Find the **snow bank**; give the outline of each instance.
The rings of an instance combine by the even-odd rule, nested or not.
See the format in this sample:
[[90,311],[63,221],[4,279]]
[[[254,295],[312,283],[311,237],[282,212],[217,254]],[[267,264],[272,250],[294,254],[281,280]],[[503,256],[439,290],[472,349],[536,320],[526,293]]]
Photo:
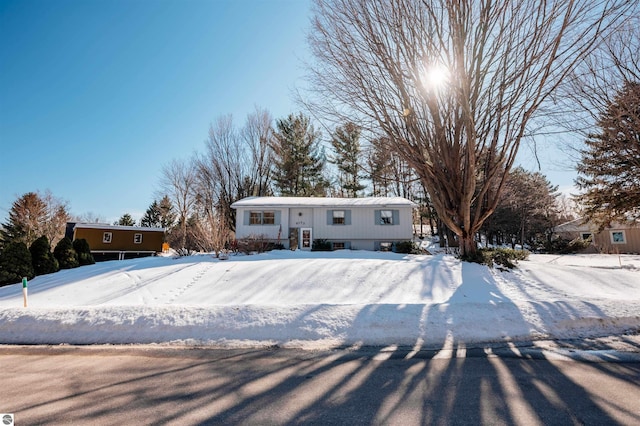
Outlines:
[[533,256],[515,271],[503,272],[474,264],[462,263],[450,255],[417,256],[351,251],[312,253],[282,251],[252,256],[235,256],[223,262],[206,255],[177,258],[151,258],[106,262],[40,277],[29,282],[29,308],[22,308],[21,284],[0,288],[0,342],[8,344],[93,344],[162,343],[231,347],[272,346],[316,348],[371,345],[380,346],[442,347],[488,342],[605,336],[640,331],[640,256]]

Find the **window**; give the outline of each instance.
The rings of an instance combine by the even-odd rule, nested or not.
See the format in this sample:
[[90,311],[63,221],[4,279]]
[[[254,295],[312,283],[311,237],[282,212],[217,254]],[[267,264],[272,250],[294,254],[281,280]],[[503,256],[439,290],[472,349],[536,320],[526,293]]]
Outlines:
[[344,225],[345,223],[345,211],[343,210],[333,210],[333,222],[331,222],[335,225]]
[[610,231],[611,240],[612,244],[624,244],[626,243],[625,232],[623,231]]
[[103,235],[103,243],[104,243],[108,244],[112,242],[112,233],[110,232],[104,232]]
[[271,225],[275,224],[275,212],[271,211],[271,212],[266,211],[264,212],[263,213],[263,219],[262,223],[264,224]]
[[275,211],[251,211],[249,215],[249,225],[275,225]]
[[332,245],[333,250],[341,250],[345,249],[345,243],[343,242],[334,242]]
[[134,234],[134,243],[137,244],[141,244],[143,240],[143,234],[139,233],[135,233],[137,234]]
[[390,210],[381,210],[380,213],[380,224],[383,225],[392,225],[393,223],[393,212]]
[[250,213],[250,225],[258,225],[262,224],[262,212],[252,211]]
[[582,233],[581,234],[581,238],[586,241],[586,240],[590,240],[593,241],[593,234],[589,232],[584,232]]

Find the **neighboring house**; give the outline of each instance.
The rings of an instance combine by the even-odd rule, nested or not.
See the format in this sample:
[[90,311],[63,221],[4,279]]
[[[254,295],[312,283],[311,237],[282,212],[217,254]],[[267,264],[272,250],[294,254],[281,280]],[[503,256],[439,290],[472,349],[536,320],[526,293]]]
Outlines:
[[582,219],[578,219],[559,225],[554,228],[554,232],[557,236],[571,240],[578,238],[587,239],[591,238],[592,241],[590,251],[606,253],[631,253],[635,254],[640,253],[640,226],[634,226],[615,223],[599,232],[598,227],[589,223],[582,223]]
[[164,228],[156,228],[89,223],[78,223],[68,222],[65,235],[72,240],[79,239],[86,239],[89,245],[92,254],[97,261],[104,260],[122,259],[155,255],[163,250]]
[[311,250],[314,240],[325,240],[330,243],[332,249],[349,249],[374,250],[389,249],[394,242],[411,240],[413,236],[412,215],[415,204],[407,199],[396,197],[341,198],[301,197],[249,197],[233,203],[231,207],[236,209],[236,239],[261,237],[273,242],[282,244],[285,248]]

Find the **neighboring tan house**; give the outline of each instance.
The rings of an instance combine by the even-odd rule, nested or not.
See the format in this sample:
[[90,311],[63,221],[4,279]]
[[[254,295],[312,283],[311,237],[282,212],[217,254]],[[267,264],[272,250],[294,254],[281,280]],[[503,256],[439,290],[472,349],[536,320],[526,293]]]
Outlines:
[[253,237],[261,237],[275,243],[280,243],[286,248],[308,250],[312,249],[314,240],[324,240],[330,243],[332,250],[349,249],[374,250],[389,249],[394,242],[411,240],[413,236],[412,214],[416,204],[406,199],[397,197],[339,198],[307,197],[249,197],[233,203],[231,207],[236,209],[236,238],[240,240]]
[[164,228],[156,228],[88,223],[78,223],[68,222],[65,235],[72,240],[79,239],[86,239],[89,245],[92,254],[96,261],[131,258],[155,255],[163,250]]
[[599,232],[598,227],[589,223],[582,223],[582,219],[578,219],[559,225],[554,228],[554,235],[571,240],[578,238],[587,239],[591,238],[592,241],[591,246],[587,251],[606,253],[623,253],[636,254],[640,253],[640,225],[634,226],[615,223]]

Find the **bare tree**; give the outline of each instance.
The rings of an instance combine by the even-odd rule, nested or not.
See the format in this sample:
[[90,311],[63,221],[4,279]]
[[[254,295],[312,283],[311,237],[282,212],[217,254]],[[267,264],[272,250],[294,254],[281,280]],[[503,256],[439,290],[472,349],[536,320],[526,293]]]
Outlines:
[[186,161],[174,159],[162,168],[162,175],[160,183],[163,193],[169,197],[175,207],[178,217],[178,224],[180,231],[180,249],[186,248],[187,225],[187,221],[193,211],[196,201],[196,170],[193,164],[195,160]]
[[239,199],[249,196],[260,196],[270,194],[271,167],[272,151],[268,143],[272,135],[270,114],[265,110],[256,109],[253,114],[248,115],[245,127],[237,132],[231,115],[219,117],[210,127],[209,136],[205,144],[205,152],[197,159],[199,202],[220,214],[220,218],[228,229],[235,229],[235,213],[230,205]]
[[311,83],[323,100],[315,106],[320,114],[337,114],[340,119],[356,114],[391,139],[395,152],[411,165],[428,191],[439,217],[461,240],[461,254],[476,252],[475,234],[495,209],[506,177],[513,164],[520,145],[536,113],[571,71],[624,16],[634,4],[624,0],[599,1],[587,0],[546,1],[522,0],[488,2],[471,0],[391,0],[383,2],[364,0],[315,0],[314,28],[309,40],[317,63],[311,71]]
[[273,136],[273,130],[272,125],[273,119],[271,115],[267,110],[256,108],[255,112],[247,116],[245,126],[240,130],[241,137],[247,150],[248,156],[244,161],[248,178],[247,196],[264,196],[271,195],[271,178],[272,170],[271,166],[273,159],[273,152],[270,146],[270,141]]

